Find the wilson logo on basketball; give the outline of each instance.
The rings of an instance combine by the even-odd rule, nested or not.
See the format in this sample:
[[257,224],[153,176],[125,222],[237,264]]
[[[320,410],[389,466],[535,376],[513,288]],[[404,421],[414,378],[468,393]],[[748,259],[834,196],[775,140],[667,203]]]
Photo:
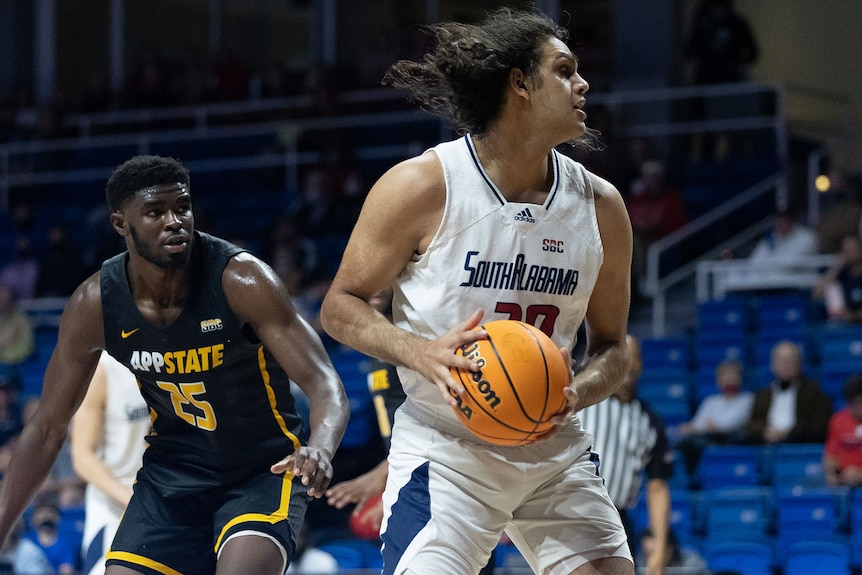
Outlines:
[[569,383],[569,370],[558,346],[546,335],[534,326],[514,320],[496,320],[484,324],[488,337],[463,346],[456,353],[476,362],[479,368],[476,372],[452,367],[451,374],[465,388],[462,394],[451,393],[456,400],[454,411],[459,420],[476,436],[488,442],[503,445],[523,445],[537,440],[553,428],[551,418],[565,408],[566,402],[563,390]]
[[[482,357],[478,341],[466,346],[461,350],[464,357],[476,361],[480,368],[479,372],[471,372],[471,379],[475,385],[475,389],[481,394],[485,402],[491,409],[495,409],[500,403],[500,399],[495,393],[490,382],[483,378],[482,368],[486,365],[486,360]],[[461,402],[460,407],[461,411],[467,419],[471,419],[473,414],[472,409]]]

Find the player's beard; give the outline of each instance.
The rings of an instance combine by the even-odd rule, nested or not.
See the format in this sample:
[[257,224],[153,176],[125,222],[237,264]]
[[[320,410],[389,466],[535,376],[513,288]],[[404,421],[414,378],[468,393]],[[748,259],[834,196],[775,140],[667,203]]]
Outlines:
[[176,254],[166,254],[152,249],[144,242],[140,238],[134,226],[130,226],[130,233],[136,251],[143,259],[164,270],[174,270],[183,268],[187,265],[191,257],[192,249],[193,235],[189,235],[188,247],[183,252]]

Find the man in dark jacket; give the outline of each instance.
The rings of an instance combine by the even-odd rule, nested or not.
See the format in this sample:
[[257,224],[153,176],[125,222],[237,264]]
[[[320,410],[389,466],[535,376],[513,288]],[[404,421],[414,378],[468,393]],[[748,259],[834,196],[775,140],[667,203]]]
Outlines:
[[802,368],[802,351],[798,344],[783,340],[776,343],[771,352],[771,368],[774,378],[769,385],[757,391],[750,419],[746,428],[748,440],[753,443],[773,444],[778,443],[819,443],[825,440],[829,422],[833,409],[831,400],[818,383],[804,376]]

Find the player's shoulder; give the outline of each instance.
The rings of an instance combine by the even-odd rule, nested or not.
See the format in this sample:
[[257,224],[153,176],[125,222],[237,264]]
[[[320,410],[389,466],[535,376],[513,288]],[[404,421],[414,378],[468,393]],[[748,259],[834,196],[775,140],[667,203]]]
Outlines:
[[609,201],[622,201],[621,195],[617,188],[609,181],[603,177],[596,174],[584,168],[585,178],[592,189],[597,200],[602,199]]
[[60,322],[60,333],[68,336],[65,341],[72,341],[83,346],[96,347],[103,344],[103,300],[101,288],[101,271],[97,271],[82,282],[68,299],[65,305]]
[[445,187],[445,180],[441,162],[436,153],[431,150],[399,162],[386,171],[375,184],[371,192],[378,195],[391,195],[419,197],[428,194],[434,194]]

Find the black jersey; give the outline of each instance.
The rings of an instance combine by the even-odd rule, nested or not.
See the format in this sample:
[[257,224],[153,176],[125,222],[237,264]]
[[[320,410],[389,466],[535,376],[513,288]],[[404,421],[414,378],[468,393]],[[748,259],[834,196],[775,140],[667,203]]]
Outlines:
[[150,410],[153,425],[141,472],[167,495],[233,483],[270,466],[299,447],[302,423],[296,412],[287,375],[247,326],[241,325],[228,305],[222,286],[222,274],[231,257],[244,250],[225,241],[196,231],[194,242],[201,268],[183,311],[170,326],[160,329],[143,317],[132,298],[126,271],[127,253],[106,260],[101,269],[101,288],[106,350],[134,373]]

